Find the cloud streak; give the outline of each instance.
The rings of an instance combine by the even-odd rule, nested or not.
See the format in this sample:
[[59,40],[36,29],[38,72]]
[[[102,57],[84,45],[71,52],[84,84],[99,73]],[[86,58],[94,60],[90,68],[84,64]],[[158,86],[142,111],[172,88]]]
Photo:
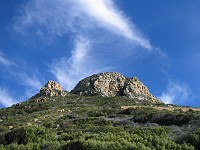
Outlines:
[[161,99],[164,103],[168,104],[177,103],[182,104],[189,99],[189,96],[191,96],[191,90],[189,86],[184,83],[176,82],[169,81],[169,82],[165,91],[163,92],[162,93],[160,97],[159,95],[159,99]]
[[[32,0],[27,3],[21,11],[21,15],[15,19],[14,31],[15,31],[24,35],[29,34],[33,33],[42,39],[56,38],[67,34],[71,34],[71,36],[74,41],[74,47],[71,51],[71,56],[67,57],[57,58],[49,65],[50,71],[66,90],[71,90],[76,83],[82,78],[94,73],[105,71],[111,66],[100,64],[97,62],[104,62],[105,60],[110,58],[103,57],[103,60],[97,56],[100,52],[102,56],[104,51],[97,51],[98,47],[105,43],[110,43],[106,50],[111,53],[117,53],[113,48],[112,39],[120,40],[120,42],[127,40],[126,44],[129,43],[129,49],[133,49],[137,47],[149,50],[153,49],[149,40],[144,37],[131,21],[124,15],[120,9],[116,7],[114,1],[110,0],[54,0],[50,1],[46,0]],[[31,33],[28,30],[31,29]]]
[[9,67],[14,65],[14,62],[13,62],[7,58],[6,57],[1,51],[0,54],[0,65],[2,65],[6,67]]
[[[1,52],[0,53],[0,66],[2,66],[1,75],[3,77],[5,76],[6,79],[13,80],[12,82],[14,83],[15,82],[19,85],[24,85],[22,86],[27,87],[24,94],[26,94],[20,97],[26,99],[36,93],[42,86],[39,80],[33,72],[34,71],[30,72],[34,75],[30,76],[31,75],[26,72],[27,70],[27,68],[23,68],[18,64],[14,61],[9,59],[8,58],[6,55]],[[0,87],[0,105],[2,105],[6,107],[10,106],[15,103],[17,103],[16,97],[11,97],[8,91],[5,87]]]
[[18,68],[10,68],[8,73],[14,80],[15,83],[16,81],[18,85],[23,85],[25,88],[24,92],[20,97],[20,93],[19,92],[17,97],[14,97],[10,96],[9,92],[4,87],[0,87],[0,105],[2,105],[6,107],[8,107],[15,103],[19,102],[19,100],[23,101],[25,99],[29,98],[38,92],[42,85],[39,79],[34,74],[34,72],[32,76],[31,76],[23,71],[18,71],[22,69]]
[[131,40],[137,44],[144,48],[151,49],[152,49],[152,47],[149,41],[141,36],[139,32],[131,22],[124,16],[123,15],[121,11],[116,8],[113,1],[109,0],[79,0],[81,1],[76,1],[78,4],[81,11],[91,17],[99,24],[115,33],[117,33]]
[[68,32],[81,33],[86,30],[96,29],[96,26],[100,26],[111,31],[116,34],[118,34],[131,40],[136,44],[144,48],[151,49],[152,47],[148,39],[145,39],[132,22],[123,15],[122,11],[115,7],[114,1],[110,0],[76,0],[78,1],[70,0],[67,1],[63,0],[53,0],[50,2],[47,0],[35,0],[27,3],[22,12],[21,16],[16,19],[16,23],[13,30],[20,32],[25,32],[27,28],[31,27],[32,28],[36,27],[34,34],[43,35],[43,31],[38,28],[44,27],[46,28],[45,32],[53,34],[62,35]]
[[38,78],[33,74],[33,76],[32,77],[28,75],[28,74],[24,72],[20,72],[18,75],[20,83],[28,87],[31,87],[33,89],[37,89],[37,90],[41,88],[42,86],[42,85]]
[[86,39],[82,37],[80,37],[76,39],[74,48],[73,50],[70,58],[63,57],[62,59],[55,61],[54,62],[51,66],[50,68],[52,73],[56,76],[57,80],[61,83],[64,88],[65,89],[70,90],[77,84],[77,80],[78,81],[92,73],[96,73],[100,70],[105,70],[98,67],[94,68],[95,67],[91,64],[95,63],[93,61],[88,54],[88,53],[90,50],[90,42]]
[[[7,76],[19,85],[23,85],[25,87],[29,87],[25,89],[25,95],[21,96],[21,97],[26,99],[28,98],[37,92],[42,86],[41,82],[40,81],[31,69],[31,75],[27,73],[27,68],[24,68],[20,66],[14,61],[7,59],[5,55],[4,54],[0,52],[0,65],[1,65],[6,69],[2,69],[2,75],[3,77],[5,72]],[[0,87],[0,104],[1,104],[6,107],[9,106],[13,105],[12,104],[17,102],[16,97],[15,98],[10,96],[8,91],[4,87]]]
[[4,107],[8,107],[14,104],[15,103],[17,102],[10,96],[8,91],[6,89],[0,88],[0,102]]
[[86,68],[87,58],[88,57],[87,53],[89,50],[90,44],[88,40],[81,37],[75,42],[75,46],[73,51],[72,52],[71,57],[67,59],[68,58],[63,57],[63,58],[54,62],[52,67],[51,71],[56,77],[58,81],[62,84],[64,88],[68,90],[72,89],[75,85],[73,84],[77,81],[76,80],[81,78],[88,70],[87,71],[85,70],[89,68]]

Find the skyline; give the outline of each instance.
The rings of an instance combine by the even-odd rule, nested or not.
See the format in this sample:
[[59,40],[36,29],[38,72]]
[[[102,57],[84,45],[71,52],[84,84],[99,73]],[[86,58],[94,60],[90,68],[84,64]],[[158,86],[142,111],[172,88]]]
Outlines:
[[38,92],[43,85],[49,80],[54,80],[60,83],[64,89],[70,91],[82,79],[93,74],[103,72],[118,72],[127,77],[137,76],[149,89],[152,94],[167,103],[171,103],[181,105],[200,106],[200,84],[199,80],[200,72],[198,69],[200,65],[199,56],[200,58],[200,31],[199,27],[200,23],[199,11],[200,2],[197,0],[190,2],[185,0],[181,1],[162,1],[156,0],[152,2],[145,0],[140,1],[138,0],[129,1],[115,0],[53,0],[50,2],[47,0],[21,0],[17,1],[13,0],[8,1],[2,0],[0,6],[0,77],[0,107],[8,107],[15,103],[26,100]]

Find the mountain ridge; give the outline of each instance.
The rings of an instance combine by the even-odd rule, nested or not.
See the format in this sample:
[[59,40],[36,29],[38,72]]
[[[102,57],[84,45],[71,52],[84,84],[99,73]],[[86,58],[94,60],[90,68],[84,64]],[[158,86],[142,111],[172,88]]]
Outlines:
[[95,74],[91,76],[87,77],[79,82],[71,92],[71,93],[81,95],[88,95],[86,96],[93,95],[99,95],[105,97],[124,96],[130,98],[135,98],[143,100],[148,100],[153,102],[157,102],[161,101],[159,100],[149,92],[149,89],[136,77],[129,78],[125,77],[119,73],[115,72],[102,72],[104,73]]
[[148,88],[136,77],[129,78],[125,77],[119,73],[115,72],[104,72],[102,73],[94,74],[85,78],[78,82],[78,84],[69,92],[63,90],[61,85],[55,81],[49,80],[40,90],[36,95],[31,98],[33,98],[41,96],[51,96],[49,97],[56,96],[65,96],[70,93],[79,95],[92,96],[112,97],[119,96],[124,96],[132,99],[136,98],[140,100],[145,100],[153,102],[161,102],[161,101],[151,94]]
[[[15,149],[26,150],[40,150],[44,149],[53,150],[119,150],[127,150],[134,149],[138,150],[163,149],[169,150],[173,149],[182,150],[180,149],[189,150],[199,149],[200,143],[200,134],[199,130],[200,118],[200,109],[195,109],[191,107],[182,107],[174,105],[165,104],[159,101],[152,101],[148,99],[141,99],[133,94],[132,98],[120,95],[129,85],[130,87],[129,91],[140,90],[145,88],[139,88],[133,89],[138,85],[133,86],[135,82],[144,86],[137,78],[127,78],[117,73],[104,73],[91,76],[80,81],[79,84],[83,84],[82,89],[86,89],[86,94],[83,94],[64,91],[60,85],[54,81],[48,81],[40,90],[40,92],[28,100],[4,109],[0,109],[0,150],[11,150]],[[107,78],[103,84],[96,81],[102,75],[102,79]],[[101,93],[95,93],[100,86],[102,89]],[[84,87],[89,83],[88,90]],[[88,93],[91,89],[95,94]],[[114,77],[108,79],[109,75]],[[102,96],[101,94],[108,94]],[[108,85],[114,85],[113,87]],[[124,85],[126,88],[122,88]]]

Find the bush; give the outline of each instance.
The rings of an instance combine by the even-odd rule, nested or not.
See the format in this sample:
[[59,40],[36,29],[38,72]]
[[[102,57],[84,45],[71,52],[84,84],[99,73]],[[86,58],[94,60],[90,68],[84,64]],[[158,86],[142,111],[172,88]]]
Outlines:
[[31,126],[33,127],[24,127],[13,130],[13,131],[6,134],[5,135],[5,140],[7,144],[15,143],[20,144],[34,143],[38,143],[38,142],[46,140],[48,141],[57,140],[56,137],[56,135],[51,131],[41,127]]

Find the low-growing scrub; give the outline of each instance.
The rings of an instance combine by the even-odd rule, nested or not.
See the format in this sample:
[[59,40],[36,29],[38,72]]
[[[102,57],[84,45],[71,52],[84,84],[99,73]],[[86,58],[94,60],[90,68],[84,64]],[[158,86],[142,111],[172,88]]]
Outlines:
[[[36,103],[33,99],[26,102],[13,106],[9,108],[0,110],[0,150],[38,150],[42,149],[53,150],[120,150],[118,149],[128,150],[135,149],[133,150],[172,149],[179,150],[183,149],[187,150],[198,149],[200,145],[200,138],[198,130],[200,122],[200,113],[192,110],[184,112],[180,110],[173,111],[165,110],[158,110],[152,107],[150,102],[146,101],[140,101],[136,99],[130,99],[123,97],[117,97],[107,98],[91,96],[89,97],[70,94],[65,97],[58,96],[56,97],[47,97],[45,102]],[[121,106],[144,106],[146,107],[134,108],[129,108],[122,111]],[[154,104],[164,107],[168,107],[164,104]]]

